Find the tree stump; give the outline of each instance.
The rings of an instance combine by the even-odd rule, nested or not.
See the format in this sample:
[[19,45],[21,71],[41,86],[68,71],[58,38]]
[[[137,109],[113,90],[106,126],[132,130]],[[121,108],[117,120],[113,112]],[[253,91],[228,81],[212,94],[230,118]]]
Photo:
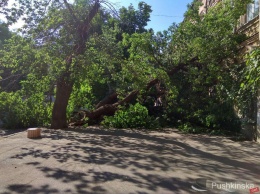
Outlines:
[[40,138],[41,136],[41,129],[39,128],[31,128],[27,129],[27,138],[33,138],[31,139],[36,138]]

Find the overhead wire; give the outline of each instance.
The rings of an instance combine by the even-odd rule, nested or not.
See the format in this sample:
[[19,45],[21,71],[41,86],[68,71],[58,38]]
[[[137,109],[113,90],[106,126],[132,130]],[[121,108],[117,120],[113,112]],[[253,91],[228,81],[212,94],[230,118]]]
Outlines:
[[162,17],[166,17],[179,18],[185,18],[182,16],[176,16],[166,15],[162,15],[150,14],[153,16]]

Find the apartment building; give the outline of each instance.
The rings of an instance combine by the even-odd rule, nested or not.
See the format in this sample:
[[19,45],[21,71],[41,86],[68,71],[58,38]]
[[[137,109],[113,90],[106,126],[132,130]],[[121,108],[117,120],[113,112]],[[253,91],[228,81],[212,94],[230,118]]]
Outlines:
[[[248,4],[246,8],[246,14],[242,15],[239,20],[237,26],[235,30],[235,33],[242,33],[247,35],[247,39],[241,44],[241,54],[244,55],[244,54],[249,52],[253,49],[260,46],[260,21],[259,17],[260,13],[259,4],[260,6],[260,0],[252,0],[252,3]],[[247,136],[251,137],[259,142],[260,142],[260,88],[259,90],[259,95],[257,101],[253,107],[252,114],[254,118],[255,124],[254,122],[252,127],[246,128],[246,131],[250,134],[246,134]],[[201,1],[203,5],[199,8],[199,12],[201,15],[206,14],[210,8],[214,6],[222,0],[199,0]]]

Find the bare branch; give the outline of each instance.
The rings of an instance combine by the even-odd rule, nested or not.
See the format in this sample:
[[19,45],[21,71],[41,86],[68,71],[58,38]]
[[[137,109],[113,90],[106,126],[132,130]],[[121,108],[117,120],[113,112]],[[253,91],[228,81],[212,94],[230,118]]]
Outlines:
[[101,0],[100,3],[105,4],[109,9],[116,17],[120,18],[120,17],[117,10],[113,4],[108,1],[104,0]]
[[63,0],[67,9],[68,9],[71,15],[76,23],[79,21],[75,14],[74,13],[74,12],[71,7],[69,3],[68,4],[67,0]]
[[21,78],[19,77],[23,76],[23,74],[13,74],[15,75],[11,75],[5,78],[6,79],[1,79],[0,82],[2,82],[10,79],[14,77],[16,77]]
[[[25,75],[23,74],[14,74],[16,75],[11,75],[5,78],[6,79],[2,79],[1,78],[0,83],[3,84],[2,86],[3,88],[1,89],[5,90],[9,90],[10,91],[17,85],[15,84],[19,82],[21,77]],[[8,80],[11,80],[6,84],[8,85],[3,85],[6,83],[4,82]],[[2,82],[4,83],[1,83]]]

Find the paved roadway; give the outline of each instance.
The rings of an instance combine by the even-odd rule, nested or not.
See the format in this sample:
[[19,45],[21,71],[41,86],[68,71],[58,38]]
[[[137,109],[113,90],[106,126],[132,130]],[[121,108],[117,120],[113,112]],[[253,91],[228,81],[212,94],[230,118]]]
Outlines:
[[[128,130],[108,130],[95,128],[73,130],[57,130],[43,129],[42,139],[26,139],[26,131],[21,131],[10,134],[0,131],[0,194],[7,194],[75,194],[79,193],[90,194],[152,194],[227,193],[232,191],[223,184],[233,184],[233,193],[249,193],[249,188],[242,189],[249,186],[260,189],[260,145],[252,142],[234,142],[224,137],[211,137],[204,135],[184,135],[175,130],[171,129],[161,132],[151,132]],[[202,191],[195,191],[192,187],[198,190]]]

